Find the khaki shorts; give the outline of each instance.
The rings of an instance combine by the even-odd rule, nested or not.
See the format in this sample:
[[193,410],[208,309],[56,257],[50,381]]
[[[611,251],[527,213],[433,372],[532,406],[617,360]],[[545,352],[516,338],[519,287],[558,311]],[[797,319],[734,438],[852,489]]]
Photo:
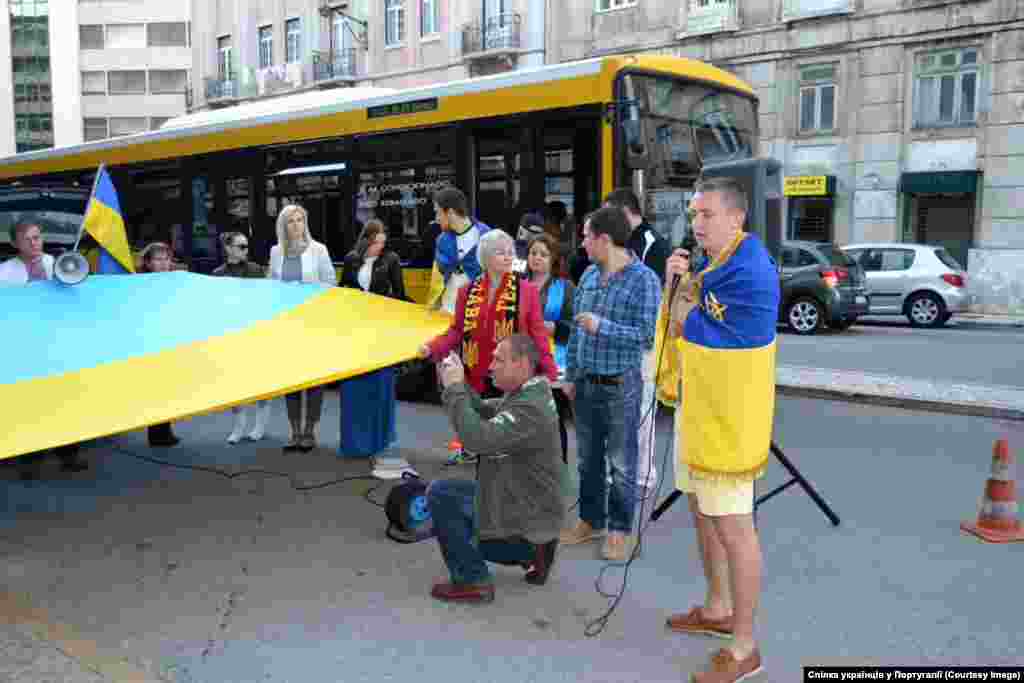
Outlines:
[[709,480],[702,478],[681,461],[681,430],[677,422],[675,432],[675,451],[677,455],[676,470],[676,488],[685,494],[695,494],[699,511],[705,516],[749,515],[753,513],[754,493],[754,481]]

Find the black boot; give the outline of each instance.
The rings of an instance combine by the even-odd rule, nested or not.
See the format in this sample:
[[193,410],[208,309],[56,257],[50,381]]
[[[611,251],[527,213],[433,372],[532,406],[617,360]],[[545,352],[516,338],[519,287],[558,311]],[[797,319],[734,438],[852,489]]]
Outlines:
[[170,447],[178,444],[181,440],[173,434],[170,422],[153,425],[148,428],[148,442],[151,447]]
[[81,472],[89,469],[88,463],[81,459],[79,455],[80,448],[79,444],[75,443],[56,448],[55,452],[61,461],[61,471],[66,472]]

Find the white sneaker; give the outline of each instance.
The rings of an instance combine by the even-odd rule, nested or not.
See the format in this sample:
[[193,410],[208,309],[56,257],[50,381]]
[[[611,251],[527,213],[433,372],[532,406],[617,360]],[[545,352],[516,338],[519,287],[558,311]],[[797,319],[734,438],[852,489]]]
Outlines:
[[227,442],[230,444],[237,444],[241,439],[246,427],[246,415],[244,409],[235,414],[234,426],[232,431],[227,438]]
[[250,441],[258,441],[263,439],[265,431],[265,427],[269,410],[269,404],[267,405],[257,405],[254,409],[255,418],[253,428],[247,436]]

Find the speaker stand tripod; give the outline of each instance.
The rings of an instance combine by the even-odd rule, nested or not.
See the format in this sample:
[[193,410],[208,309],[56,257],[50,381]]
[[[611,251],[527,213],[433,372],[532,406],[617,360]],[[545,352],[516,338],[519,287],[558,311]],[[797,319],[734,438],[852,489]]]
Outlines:
[[[795,484],[799,484],[802,488],[831,522],[835,526],[840,525],[840,519],[826,502],[803,476],[777,445],[772,441],[770,445],[770,451],[791,476],[790,480],[755,499],[754,508],[755,516],[758,507],[762,504]],[[676,501],[682,494],[680,490],[675,490],[652,512],[651,521],[657,521]]]

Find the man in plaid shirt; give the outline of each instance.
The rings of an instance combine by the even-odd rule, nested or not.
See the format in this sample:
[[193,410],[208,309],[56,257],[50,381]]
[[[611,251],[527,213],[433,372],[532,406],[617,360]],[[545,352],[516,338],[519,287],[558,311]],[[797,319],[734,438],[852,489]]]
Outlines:
[[[636,474],[638,459],[637,431],[643,411],[651,406],[641,406],[642,381],[641,366],[643,354],[653,347],[662,286],[656,274],[635,257],[629,247],[631,228],[620,208],[602,208],[591,215],[584,225],[584,246],[592,264],[581,277],[574,299],[575,326],[569,337],[565,393],[575,404],[580,495],[580,522],[560,536],[562,544],[573,545],[596,540],[606,535],[601,554],[610,561],[625,561],[631,552],[634,510],[637,500]],[[610,489],[606,483],[609,471],[612,479]]]

